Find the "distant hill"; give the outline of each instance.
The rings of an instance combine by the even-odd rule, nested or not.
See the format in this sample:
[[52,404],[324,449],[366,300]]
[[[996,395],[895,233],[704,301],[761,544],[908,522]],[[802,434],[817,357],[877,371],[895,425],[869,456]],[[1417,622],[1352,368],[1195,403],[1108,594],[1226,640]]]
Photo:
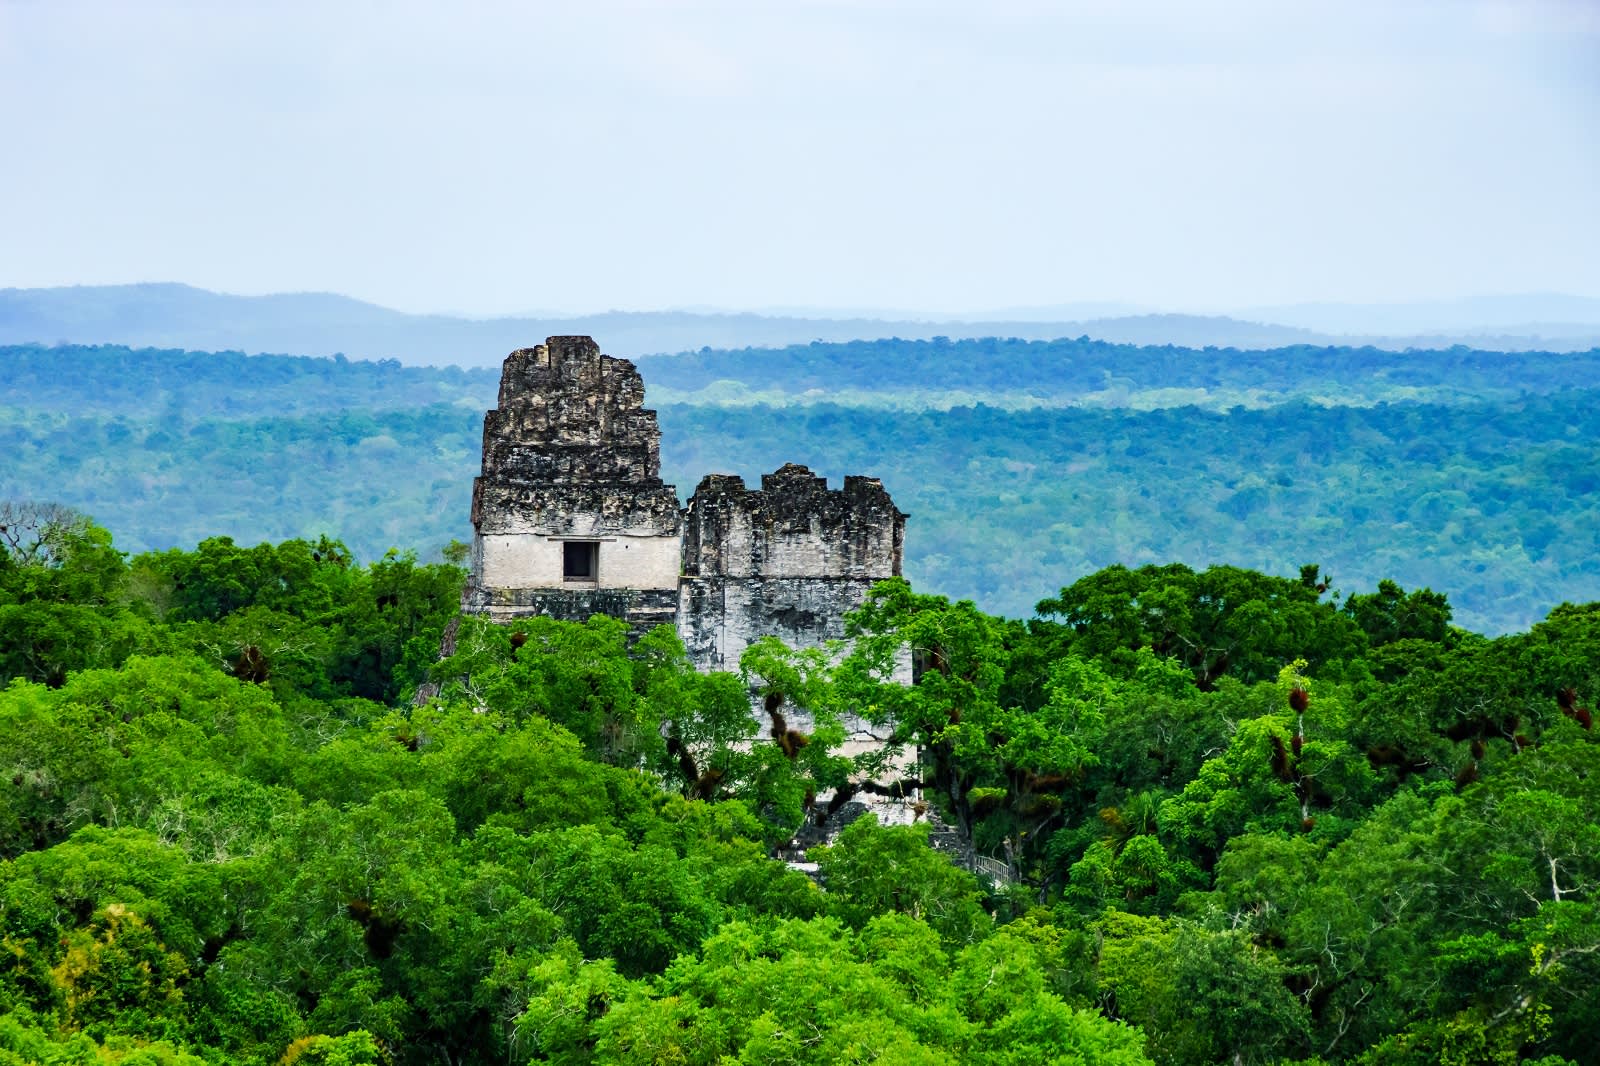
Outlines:
[[1502,336],[1543,336],[1549,338],[1578,335],[1593,336],[1600,328],[1600,299],[1557,293],[1532,293],[1479,296],[1459,300],[1382,303],[1308,303],[1259,307],[1233,313],[1244,318],[1280,323],[1301,328],[1347,335],[1354,334]]
[[393,359],[409,365],[495,366],[508,351],[560,334],[590,334],[610,353],[627,357],[713,348],[780,347],[819,341],[1002,337],[1039,340],[1085,336],[1117,343],[1255,349],[1297,345],[1364,344],[1390,348],[1447,347],[1459,343],[1500,350],[1583,350],[1600,345],[1600,325],[1588,333],[1552,330],[1551,339],[1529,336],[1435,334],[1424,337],[1335,336],[1290,326],[1195,315],[1142,315],[1072,321],[1002,320],[959,322],[688,312],[615,312],[573,317],[515,317],[480,319],[443,315],[414,315],[323,292],[251,297],[223,294],[174,283],[0,290],[0,344],[61,343],[220,351],[284,352],[374,360]]

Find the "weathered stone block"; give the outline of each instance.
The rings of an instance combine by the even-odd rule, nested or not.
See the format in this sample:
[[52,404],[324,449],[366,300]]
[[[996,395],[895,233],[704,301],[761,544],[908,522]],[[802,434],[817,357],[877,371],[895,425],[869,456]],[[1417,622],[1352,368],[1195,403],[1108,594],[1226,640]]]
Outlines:
[[475,529],[472,576],[462,608],[504,620],[536,613],[580,620],[595,612],[618,614],[639,626],[673,620],[701,669],[737,669],[742,650],[760,636],[775,635],[794,646],[809,647],[843,637],[842,615],[862,602],[872,582],[900,574],[906,519],[876,478],[849,476],[838,491],[806,468],[791,463],[766,476],[754,491],[733,475],[708,475],[683,510],[659,476],[659,430],[654,412],[643,408],[644,384],[632,362],[605,356],[588,337],[551,337],[544,345],[512,352],[504,362],[497,409],[485,413],[482,475],[474,482],[472,517]]

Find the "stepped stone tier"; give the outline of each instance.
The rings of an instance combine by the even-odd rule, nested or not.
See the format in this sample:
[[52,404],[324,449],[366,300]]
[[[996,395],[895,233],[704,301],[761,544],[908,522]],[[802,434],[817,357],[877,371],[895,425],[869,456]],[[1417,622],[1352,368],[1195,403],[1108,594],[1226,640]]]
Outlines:
[[497,408],[485,414],[482,475],[474,481],[472,574],[463,596],[463,610],[505,621],[538,614],[579,621],[597,612],[627,619],[638,632],[662,622],[675,624],[700,669],[737,669],[739,655],[751,641],[769,633],[802,648],[843,636],[842,616],[861,603],[873,582],[901,574],[906,519],[877,478],[849,476],[838,491],[803,466],[788,463],[751,490],[736,475],[705,476],[685,509],[659,475],[659,429],[654,411],[643,408],[644,383],[632,362],[604,355],[590,337],[550,337],[544,345],[512,352],[504,363]]

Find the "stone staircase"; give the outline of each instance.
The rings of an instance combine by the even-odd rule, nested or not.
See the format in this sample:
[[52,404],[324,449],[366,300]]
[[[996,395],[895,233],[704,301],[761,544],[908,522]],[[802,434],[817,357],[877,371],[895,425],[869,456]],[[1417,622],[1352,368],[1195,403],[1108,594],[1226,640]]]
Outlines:
[[796,835],[790,847],[780,849],[776,856],[790,867],[817,877],[817,864],[807,859],[808,848],[832,843],[849,824],[869,813],[876,815],[881,826],[927,823],[930,828],[928,843],[932,849],[946,856],[952,863],[970,871],[996,888],[1005,888],[1016,880],[1007,863],[975,852],[969,840],[957,829],[947,824],[932,808],[916,798],[887,797],[864,792],[843,805],[820,826],[811,818]]

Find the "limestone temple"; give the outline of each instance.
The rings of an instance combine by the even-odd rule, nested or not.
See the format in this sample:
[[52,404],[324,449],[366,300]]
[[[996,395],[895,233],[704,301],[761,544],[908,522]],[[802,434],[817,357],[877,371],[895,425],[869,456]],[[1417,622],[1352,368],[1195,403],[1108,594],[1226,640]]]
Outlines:
[[700,670],[737,670],[740,654],[753,639],[773,634],[796,648],[844,637],[842,616],[863,601],[872,583],[901,573],[906,519],[877,478],[849,475],[837,491],[802,465],[787,464],[750,489],[737,475],[714,474],[704,477],[685,508],[659,476],[659,430],[655,412],[644,408],[644,384],[633,362],[604,355],[589,336],[564,336],[510,354],[504,361],[497,406],[485,416],[482,473],[474,482],[472,573],[463,596],[463,611],[506,621],[536,614],[581,621],[598,612],[628,620],[637,631],[672,622]]

